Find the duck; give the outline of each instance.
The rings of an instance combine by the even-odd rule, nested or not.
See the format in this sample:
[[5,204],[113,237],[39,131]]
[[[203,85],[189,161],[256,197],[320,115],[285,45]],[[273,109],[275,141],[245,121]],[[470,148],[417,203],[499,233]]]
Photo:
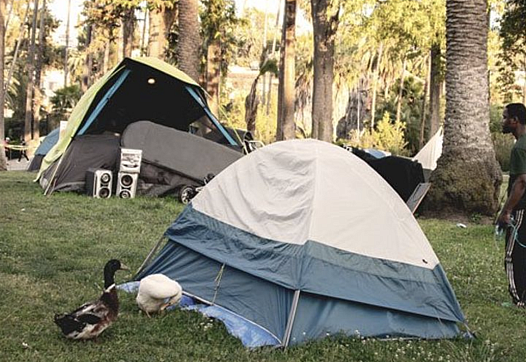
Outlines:
[[149,318],[151,313],[158,313],[163,311],[170,306],[178,304],[182,298],[183,292],[181,285],[179,283],[163,274],[152,274],[143,278],[140,282],[136,301],[140,309],[146,313]]
[[54,319],[54,323],[59,327],[66,338],[74,340],[88,340],[96,338],[116,320],[119,309],[119,301],[114,280],[115,274],[118,270],[129,270],[128,267],[116,259],[112,259],[105,264],[104,271],[104,290],[101,296],[97,300],[86,303],[69,313],[59,314],[55,314]]

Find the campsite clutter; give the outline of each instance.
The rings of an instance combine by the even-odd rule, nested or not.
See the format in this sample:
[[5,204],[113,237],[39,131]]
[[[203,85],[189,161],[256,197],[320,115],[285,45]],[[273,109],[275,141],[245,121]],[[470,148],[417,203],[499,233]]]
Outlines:
[[[425,180],[421,163],[412,160],[391,156],[376,158],[353,149],[353,154],[332,144],[314,140],[283,141],[258,149],[249,133],[243,136],[219,123],[207,106],[202,89],[190,78],[172,66],[153,58],[126,59],[86,92],[72,112],[65,131],[57,140],[50,136],[48,149],[43,149],[38,179],[46,194],[56,191],[86,192],[93,197],[133,198],[136,194],[158,196],[176,193],[186,207],[165,233],[168,240],[157,256],[157,244],[132,282],[119,286],[123,290],[137,292],[136,303],[148,316],[180,305],[223,321],[229,331],[249,347],[268,345],[285,347],[339,333],[372,337],[452,338],[460,335],[465,319],[438,259],[412,214],[420,202],[408,203]],[[69,339],[93,339],[117,318],[118,306],[114,275],[118,261],[110,261],[105,268],[105,291],[98,301],[86,304],[69,314],[55,316],[55,321]],[[167,103],[166,94],[174,98]]]
[[[104,170],[112,172],[112,193],[122,197],[131,197],[135,194],[158,196],[175,193],[184,186],[201,187],[208,174],[217,174],[244,154],[246,143],[237,133],[227,129],[217,120],[208,107],[203,89],[192,79],[174,67],[156,58],[127,58],[88,89],[73,110],[63,133],[43,158],[37,177],[46,194],[58,191],[86,192],[86,177],[88,170]],[[124,148],[142,150],[140,173],[120,176],[119,161]],[[131,181],[131,187],[126,185],[121,181]],[[98,189],[92,185],[90,189]]]
[[359,158],[339,147],[316,140],[295,140],[274,143],[242,158],[217,175],[189,204],[165,233],[168,240],[155,259],[147,262],[136,278],[137,282],[122,286],[126,290],[136,290],[138,281],[155,274],[163,274],[178,281],[187,294],[201,305],[191,307],[225,322],[229,331],[251,347],[266,345],[289,346],[339,333],[366,337],[452,338],[460,335],[465,318],[439,261],[408,207],[384,179]]
[[97,337],[117,319],[119,308],[119,301],[114,278],[115,274],[118,270],[128,270],[127,266],[123,264],[118,260],[112,259],[105,264],[104,271],[104,291],[100,298],[92,302],[87,303],[70,313],[66,314],[56,314],[53,321],[58,325],[65,337],[69,339],[82,340],[92,339]]

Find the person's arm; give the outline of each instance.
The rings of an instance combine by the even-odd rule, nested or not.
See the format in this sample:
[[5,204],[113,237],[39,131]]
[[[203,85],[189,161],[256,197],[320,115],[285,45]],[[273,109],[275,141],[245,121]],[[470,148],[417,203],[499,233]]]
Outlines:
[[518,203],[520,201],[526,190],[526,174],[519,174],[515,180],[512,186],[511,191],[499,216],[497,220],[499,224],[509,224],[511,220],[511,214],[514,208]]

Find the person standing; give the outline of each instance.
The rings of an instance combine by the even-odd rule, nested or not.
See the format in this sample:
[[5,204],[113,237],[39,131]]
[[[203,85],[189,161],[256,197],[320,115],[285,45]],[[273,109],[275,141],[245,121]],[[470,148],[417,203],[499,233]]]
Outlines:
[[526,224],[524,220],[526,204],[526,108],[522,103],[510,103],[503,110],[502,133],[511,133],[515,137],[516,142],[512,149],[510,157],[510,166],[507,199],[497,219],[498,224],[506,226],[505,268],[509,285],[508,289],[516,306],[524,307],[526,302]]
[[20,162],[23,156],[28,162],[29,160],[29,159],[27,155],[27,143],[22,138],[21,143],[21,148],[19,152],[19,157],[17,162]]

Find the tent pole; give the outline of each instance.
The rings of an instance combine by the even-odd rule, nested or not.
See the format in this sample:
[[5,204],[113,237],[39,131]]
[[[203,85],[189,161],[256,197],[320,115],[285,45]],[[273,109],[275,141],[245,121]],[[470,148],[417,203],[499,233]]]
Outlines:
[[90,115],[81,130],[77,132],[77,135],[83,135],[86,131],[103,109],[110,99],[119,88],[125,80],[131,71],[130,69],[125,69],[118,79],[115,82],[112,86],[97,105],[94,111]]
[[151,250],[137,271],[134,277],[135,280],[135,278],[150,262],[152,258],[158,249],[161,243],[165,238],[165,234],[163,234],[152,249]]
[[286,348],[289,344],[293,326],[296,314],[298,304],[300,295],[300,290],[296,290],[294,293],[293,299],[290,312],[289,311],[289,315],[285,332],[285,335],[282,344],[282,346]]
[[208,107],[195,91],[195,90],[190,87],[191,86],[186,86],[186,88],[189,93],[203,108],[206,114],[210,119],[212,122],[216,127],[223,135],[231,145],[236,146],[238,145],[231,136],[224,128],[217,119],[212,113]]

